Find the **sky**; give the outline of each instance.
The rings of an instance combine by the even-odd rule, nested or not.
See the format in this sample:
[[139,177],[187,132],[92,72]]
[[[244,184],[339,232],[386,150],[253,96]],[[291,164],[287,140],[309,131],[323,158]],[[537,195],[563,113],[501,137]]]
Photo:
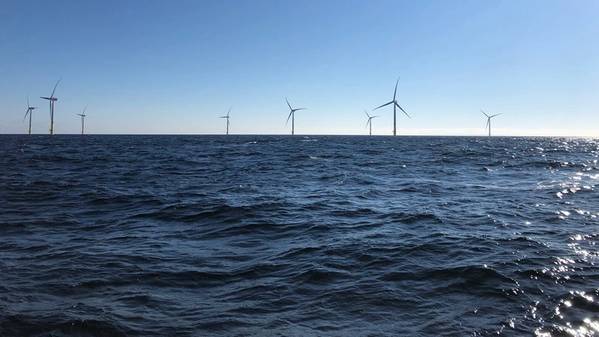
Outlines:
[[[484,135],[486,121],[480,110],[503,114],[492,121],[494,135],[599,136],[599,1],[511,0],[402,1],[396,0],[213,0],[167,1],[159,0],[51,1],[1,0],[0,15],[0,133],[26,133],[28,124],[23,120],[28,95],[33,106],[33,133],[49,133],[49,104],[38,97],[50,95],[55,81],[63,79],[56,92],[55,133],[80,133],[79,112],[87,107],[86,132],[106,134],[217,134],[225,131],[225,121],[219,118],[231,107],[231,134],[288,134],[286,96],[295,106],[308,108],[296,114],[295,126],[297,134],[367,134],[365,111],[391,100],[396,79],[400,77],[397,100],[412,118],[398,115],[398,133],[404,135]],[[393,127],[393,111],[390,106],[373,112],[380,117],[373,121],[373,134],[391,135]]]

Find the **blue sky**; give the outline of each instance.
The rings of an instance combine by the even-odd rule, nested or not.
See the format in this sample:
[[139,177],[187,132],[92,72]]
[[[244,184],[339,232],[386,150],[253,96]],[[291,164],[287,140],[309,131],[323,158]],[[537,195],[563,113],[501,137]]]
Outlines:
[[[400,75],[399,102],[412,116],[412,120],[398,115],[399,134],[484,135],[485,120],[479,110],[505,114],[494,120],[494,134],[599,136],[599,2],[594,0],[562,1],[357,1],[290,0],[154,1],[28,1],[4,0],[0,12],[0,133],[22,133],[27,130],[23,117],[28,94],[35,106],[33,132],[48,133],[49,107],[38,96],[49,95],[56,79],[63,78],[57,92],[55,127],[57,133],[78,133],[80,124],[76,114],[88,104],[87,128],[89,133],[222,133],[226,124],[219,117],[232,105],[231,133],[288,134],[286,95],[293,104],[309,108],[296,114],[296,132],[308,134],[366,134],[364,111],[391,100],[395,80]],[[374,121],[373,134],[392,134],[392,108],[376,111],[381,117]]]

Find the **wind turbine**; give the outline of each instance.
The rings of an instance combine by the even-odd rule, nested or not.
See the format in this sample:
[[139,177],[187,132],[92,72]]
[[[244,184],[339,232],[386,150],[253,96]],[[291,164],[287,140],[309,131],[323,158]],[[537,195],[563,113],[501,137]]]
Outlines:
[[232,107],[228,109],[228,111],[226,116],[222,116],[219,118],[223,118],[226,119],[226,135],[230,134],[229,133],[229,127],[230,123],[229,118],[230,120],[230,114]]
[[380,116],[370,116],[366,110],[364,110],[365,113],[368,119],[366,125],[368,128],[369,126],[369,134],[371,137],[372,133],[372,119],[379,117]]
[[486,113],[481,109],[481,111],[487,118],[487,122],[485,128],[486,129],[488,129],[488,135],[490,138],[491,134],[491,119],[502,114],[503,113],[499,113],[494,115],[489,115]]
[[83,110],[81,114],[76,114],[81,117],[81,135],[85,134],[84,133],[84,127],[85,123],[84,123],[86,115],[85,116],[85,112],[87,108],[87,105]]
[[27,109],[25,114],[24,119],[29,115],[29,121],[28,134],[31,135],[32,116],[32,113],[35,108],[36,110],[36,107],[34,107],[30,106],[29,100],[29,96],[27,99]]
[[286,97],[286,101],[288,106],[290,110],[290,113],[287,119],[286,123],[286,125],[291,117],[292,123],[292,130],[291,134],[294,135],[294,118],[295,112],[300,110],[304,110],[307,108],[292,108],[292,107],[287,98]]
[[398,77],[395,87],[393,98],[393,100],[389,102],[375,108],[374,110],[384,107],[388,105],[393,104],[394,120],[393,131],[393,135],[396,136],[396,108],[398,108],[409,118],[411,118],[407,113],[398,103],[396,98],[398,82],[399,82],[399,78]]
[[43,99],[49,100],[50,106],[50,120],[51,118],[50,127],[50,134],[53,135],[54,131],[54,103],[58,100],[54,96],[55,91],[57,87],[61,80],[59,79],[56,83],[50,97],[39,97]]

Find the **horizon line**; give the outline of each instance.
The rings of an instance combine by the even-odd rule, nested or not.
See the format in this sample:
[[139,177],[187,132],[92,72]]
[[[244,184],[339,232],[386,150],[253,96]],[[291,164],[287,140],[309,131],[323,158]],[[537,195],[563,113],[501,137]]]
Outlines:
[[599,135],[595,136],[587,135],[525,135],[515,135],[503,134],[490,136],[486,135],[480,135],[450,134],[446,135],[442,134],[403,134],[395,136],[391,134],[387,135],[375,134],[371,135],[365,134],[300,134],[291,135],[286,133],[274,134],[276,133],[241,133],[237,134],[233,133],[226,134],[220,133],[87,133],[83,134],[74,132],[72,133],[54,133],[53,135],[46,133],[0,133],[0,136],[76,136],[80,137],[91,136],[287,136],[291,137],[314,136],[336,136],[345,137],[349,136],[368,137],[454,137],[487,138],[572,138],[599,139]]

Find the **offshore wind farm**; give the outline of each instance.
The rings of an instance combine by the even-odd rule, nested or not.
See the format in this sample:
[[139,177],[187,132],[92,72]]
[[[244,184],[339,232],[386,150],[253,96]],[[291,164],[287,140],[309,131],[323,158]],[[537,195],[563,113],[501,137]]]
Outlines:
[[[397,100],[397,92],[399,81],[398,77],[395,86],[392,100],[373,109],[373,111],[387,106],[392,105],[393,109],[393,126],[392,135],[397,136],[397,109],[399,109],[403,114],[409,118],[411,118],[409,114],[400,106]],[[48,97],[39,97],[50,102],[50,122],[49,131],[50,135],[54,135],[54,117],[55,107],[54,103],[58,100],[54,95],[57,87],[61,80],[58,80],[55,85],[51,95]],[[306,110],[306,108],[293,108],[287,97],[285,97],[285,101],[289,109],[289,113],[285,124],[287,125],[291,119],[291,135],[295,135],[295,114],[297,111]],[[489,115],[481,109],[481,111],[487,118],[487,122],[485,126],[485,131],[488,131],[488,136],[491,137],[491,119],[502,114]],[[25,117],[29,116],[28,132],[31,136],[31,124],[32,112],[37,107],[30,107],[29,98],[28,97],[27,102],[28,107],[26,112]],[[372,120],[381,116],[372,116],[366,111],[364,111],[367,117],[367,121],[366,126],[369,130],[369,136],[372,136]],[[86,112],[87,106],[86,106],[81,113],[77,114],[81,120],[81,134],[84,134]],[[225,135],[229,135],[230,117],[231,107],[224,116],[218,117],[226,120],[226,124]]]
[[595,1],[459,1],[344,0],[162,1],[65,1],[53,2],[5,1],[0,14],[0,336],[38,337],[245,336],[476,336],[599,337],[599,45],[599,3]]

